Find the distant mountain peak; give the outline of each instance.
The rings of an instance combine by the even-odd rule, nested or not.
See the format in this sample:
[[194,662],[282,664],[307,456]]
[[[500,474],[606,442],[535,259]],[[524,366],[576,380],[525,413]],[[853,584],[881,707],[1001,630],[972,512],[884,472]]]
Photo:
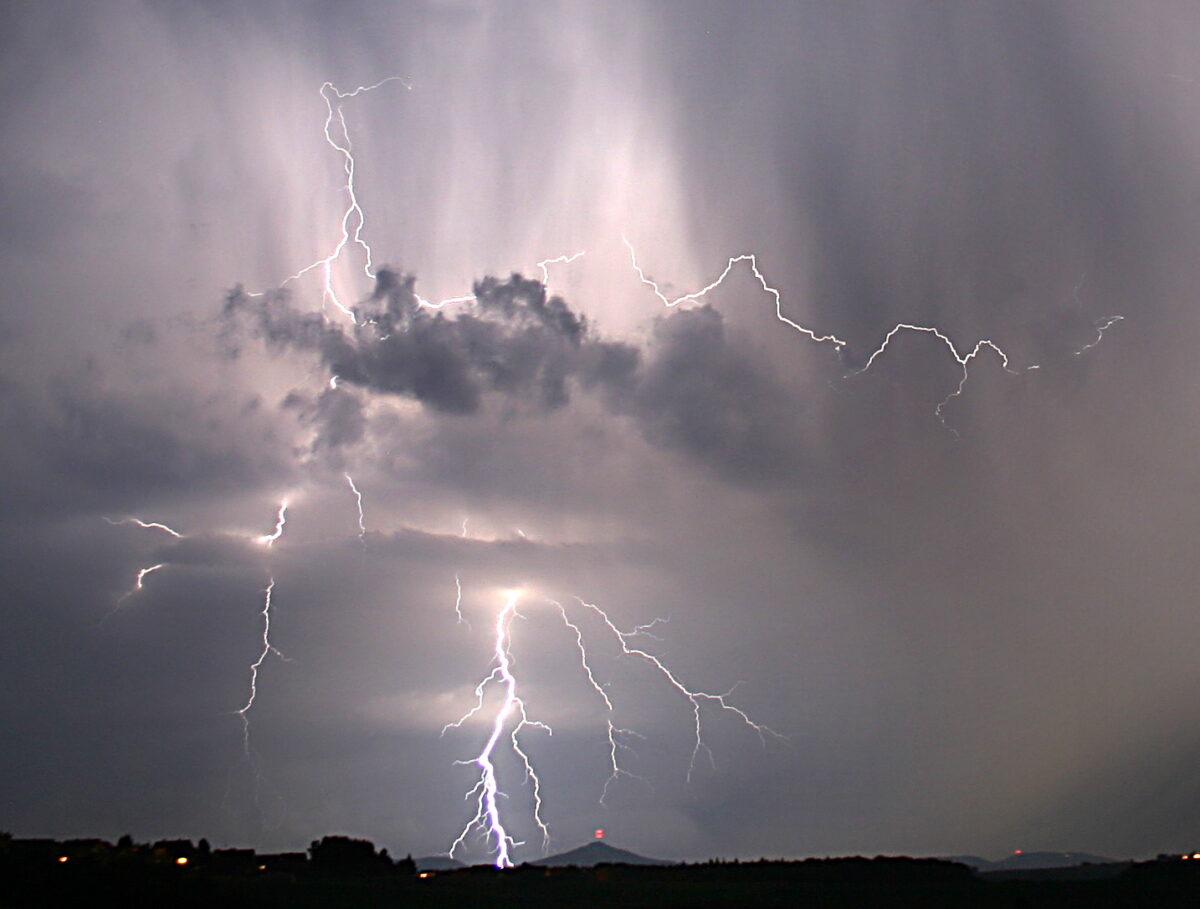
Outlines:
[[568,866],[589,867],[601,864],[654,865],[661,866],[676,864],[675,862],[642,856],[632,852],[614,847],[602,841],[595,841],[569,851],[533,861],[528,864],[545,867],[564,867]]

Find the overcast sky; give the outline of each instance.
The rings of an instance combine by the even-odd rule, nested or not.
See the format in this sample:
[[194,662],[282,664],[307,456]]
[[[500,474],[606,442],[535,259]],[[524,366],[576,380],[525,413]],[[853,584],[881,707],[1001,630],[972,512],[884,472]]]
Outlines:
[[[1123,857],[1192,848],[1200,835],[1197,502],[1200,185],[1200,10],[1193,3],[1054,2],[143,3],[5,3],[2,16],[0,472],[0,828],[25,836],[183,837],[292,850],[327,832],[365,836],[399,854],[444,852],[472,818],[477,756],[504,691],[494,678],[478,715],[447,733],[491,669],[506,589],[522,591],[507,630],[514,676],[531,720],[519,739],[538,772],[551,852],[575,847],[603,826],[612,844],[666,858],[1078,850]],[[283,282],[336,250],[349,202],[344,159],[326,140],[325,81],[343,91],[402,77],[334,104],[331,136],[348,135],[374,281],[353,242],[329,270],[340,308],[322,290],[321,268]],[[515,861],[540,855],[531,788],[502,736],[495,757]],[[580,600],[600,606],[622,630],[666,618],[627,643],[658,658],[684,688],[719,695],[777,738],[702,700],[703,748],[695,761],[693,704]],[[778,303],[743,261],[707,296],[668,307],[632,266],[629,248],[667,301],[710,284],[732,256],[751,253]],[[961,356],[990,339],[960,386],[962,369],[938,336],[904,329],[857,375],[897,323],[939,328]],[[272,577],[271,645],[258,670],[247,753],[240,716],[263,648],[264,590]],[[613,782],[607,722],[629,730]],[[495,846],[473,834],[456,855],[488,861]],[[273,546],[261,542],[287,498],[287,525]],[[596,690],[556,601],[582,636]],[[438,312],[419,303],[476,294]]]

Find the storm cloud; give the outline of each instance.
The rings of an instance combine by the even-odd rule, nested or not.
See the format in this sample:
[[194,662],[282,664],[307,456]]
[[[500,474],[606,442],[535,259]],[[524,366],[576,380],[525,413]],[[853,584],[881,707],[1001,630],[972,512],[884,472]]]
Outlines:
[[[332,831],[368,836],[397,855],[443,851],[461,827],[482,725],[438,732],[474,704],[503,590],[524,591],[512,647],[531,714],[553,719],[554,737],[529,735],[555,847],[570,848],[603,825],[616,845],[667,857],[1073,850],[1122,857],[1193,848],[1197,830],[1195,659],[1197,379],[1196,239],[1200,234],[1200,13],[1187,3],[1025,3],[411,3],[9,4],[1,13],[6,87],[0,329],[1,681],[15,695],[0,705],[2,825],[19,836],[206,836],[214,843],[292,850]],[[611,720],[644,733],[623,777],[598,804],[609,772],[605,704],[583,675],[574,637],[550,601],[601,603],[623,629],[663,618],[645,643],[688,684],[720,692],[789,739],[763,743],[734,717],[705,717],[713,759],[688,772],[694,720],[688,702],[602,634],[591,664],[617,708]],[[899,322],[940,327],[961,352],[986,337],[1008,354],[1010,373],[989,347],[963,371],[936,336],[901,332],[866,372],[855,372]],[[264,588],[273,577],[272,654],[260,666],[248,761],[237,714],[262,645]],[[346,160],[325,137],[344,120],[363,220],[349,219]],[[701,300],[661,305],[711,283],[732,257],[752,253],[776,300],[742,262]],[[509,766],[514,833],[534,843],[520,772]],[[325,108],[324,81],[348,91],[401,76]],[[817,344],[778,317],[846,341]],[[287,531],[264,545],[286,500]],[[165,522],[185,539],[123,520]]]

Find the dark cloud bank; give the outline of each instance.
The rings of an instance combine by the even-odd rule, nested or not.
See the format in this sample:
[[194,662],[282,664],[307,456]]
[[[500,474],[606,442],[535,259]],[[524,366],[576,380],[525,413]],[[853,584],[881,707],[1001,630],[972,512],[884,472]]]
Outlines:
[[372,394],[412,399],[435,414],[466,417],[478,412],[490,395],[528,415],[556,411],[569,405],[572,394],[594,393],[611,414],[631,417],[647,440],[700,461],[716,473],[745,482],[775,482],[793,475],[799,453],[787,419],[799,411],[744,337],[730,330],[720,312],[708,305],[676,310],[655,320],[645,345],[605,339],[584,317],[538,282],[515,274],[504,280],[489,277],[474,284],[474,301],[447,312],[418,304],[414,278],[384,269],[378,276],[374,294],[354,308],[354,323],[295,308],[290,296],[281,292],[258,299],[233,291],[224,308],[227,344],[237,353],[237,333],[247,329],[272,349],[310,352],[339,384],[312,400],[298,391],[284,402],[318,423],[320,445],[335,447],[361,441],[365,426],[363,403]]

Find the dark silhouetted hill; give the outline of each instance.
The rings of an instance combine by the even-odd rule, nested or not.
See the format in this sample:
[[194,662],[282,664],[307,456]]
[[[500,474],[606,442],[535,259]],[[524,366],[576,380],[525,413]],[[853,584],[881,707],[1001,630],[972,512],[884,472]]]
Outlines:
[[534,861],[528,864],[540,867],[573,867],[588,868],[603,864],[616,864],[646,866],[666,866],[678,864],[670,861],[646,857],[596,841],[573,850]]

